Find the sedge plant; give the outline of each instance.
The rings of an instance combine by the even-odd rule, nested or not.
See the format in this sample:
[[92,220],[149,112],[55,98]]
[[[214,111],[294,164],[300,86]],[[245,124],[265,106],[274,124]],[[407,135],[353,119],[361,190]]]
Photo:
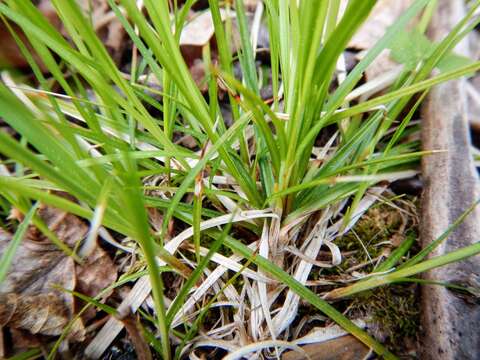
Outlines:
[[[257,4],[252,24],[243,1],[208,1],[216,47],[206,44],[202,49],[207,97],[193,79],[180,48],[180,34],[195,0],[186,0],[181,7],[166,0],[107,0],[112,12],[130,38],[135,54],[129,75],[121,71],[94,30],[94,24],[74,0],[51,0],[62,25],[63,33],[53,26],[30,1],[4,0],[0,5],[0,14],[36,77],[33,83],[4,70],[0,87],[0,115],[19,137],[0,132],[0,152],[5,158],[0,184],[1,201],[27,214],[41,231],[78,262],[82,253],[73,253],[29,210],[34,200],[81,217],[92,224],[89,239],[103,237],[101,229],[127,239],[118,249],[138,252],[147,269],[127,279],[133,283],[147,275],[154,302],[147,339],[165,360],[200,346],[216,347],[221,339],[233,349],[246,345],[246,338],[261,345],[248,347],[253,354],[271,347],[282,352],[302,298],[383,357],[395,358],[387,349],[306,286],[316,256],[324,244],[332,251],[332,266],[341,262],[341,252],[334,240],[348,231],[375,200],[370,195],[384,192],[387,182],[415,175],[420,157],[434,152],[419,152],[419,144],[406,136],[416,129],[411,123],[425,95],[432,86],[479,71],[480,63],[456,58],[452,49],[479,23],[475,15],[480,1],[471,2],[467,16],[440,42],[429,45],[421,57],[404,43],[407,28],[418,15],[421,20],[414,33],[422,39],[434,6],[430,0],[415,0],[344,78],[336,71],[352,38],[373,10],[376,0],[349,0],[342,11],[339,0],[265,0]],[[331,294],[332,299],[412,276],[422,271],[480,253],[478,246],[457,251],[451,258],[414,262],[380,279],[374,277]],[[395,54],[400,44],[404,50],[390,82],[363,81],[365,70],[388,48]],[[271,99],[261,99],[261,89],[266,80],[257,62],[256,40],[260,22],[268,28]],[[216,338],[195,337],[209,311],[216,315],[215,308],[222,308],[212,330]],[[174,297],[166,300],[163,272],[169,272],[182,279]],[[161,225],[149,218],[146,208],[162,213]],[[186,147],[176,140],[187,136],[195,145]],[[222,106],[227,108],[232,121],[226,121]],[[390,260],[382,269],[390,270],[396,263]],[[130,239],[139,244],[139,250],[128,246]],[[59,195],[59,191],[70,194],[76,202]],[[324,143],[318,143],[321,134],[330,134]],[[29,43],[15,32],[21,28]],[[161,85],[154,88],[145,78]],[[232,38],[238,39],[232,52]],[[218,227],[230,227],[228,234]],[[218,291],[212,299],[209,290]]]

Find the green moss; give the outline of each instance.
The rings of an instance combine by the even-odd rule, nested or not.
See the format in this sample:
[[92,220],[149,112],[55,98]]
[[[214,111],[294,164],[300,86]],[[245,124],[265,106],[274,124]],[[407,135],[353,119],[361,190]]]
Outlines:
[[[343,256],[343,263],[333,269],[323,269],[313,273],[310,279],[331,279],[348,277],[352,275],[352,267],[363,264],[369,264],[359,268],[355,271],[367,274],[374,271],[374,265],[368,263],[370,259],[374,259],[395,249],[404,239],[407,233],[417,232],[417,219],[415,215],[415,200],[403,200],[394,202],[397,207],[381,203],[367,211],[349,232],[335,241]],[[384,343],[395,353],[399,355],[407,355],[410,349],[415,348],[419,326],[419,310],[416,285],[410,284],[406,285],[395,285],[378,288],[374,291],[361,293],[350,299],[346,299],[335,304],[340,311],[347,311],[348,318],[366,318],[371,320],[369,330],[380,342]],[[402,213],[399,208],[406,210]]]
[[351,316],[369,317],[371,320],[371,332],[398,354],[404,354],[412,342],[415,342],[419,329],[419,318],[420,312],[418,304],[417,290],[417,285],[397,285],[379,288],[374,291],[364,293],[354,298],[350,308],[350,312]]
[[[338,268],[339,272],[343,272],[352,267],[369,261],[376,258],[384,253],[386,249],[394,247],[404,239],[407,228],[411,226],[413,221],[401,214],[399,210],[387,204],[381,204],[370,209],[357,223],[351,231],[335,241],[336,244],[344,254],[352,253],[344,257],[344,260]],[[367,273],[373,271],[373,265],[369,265],[359,270]]]

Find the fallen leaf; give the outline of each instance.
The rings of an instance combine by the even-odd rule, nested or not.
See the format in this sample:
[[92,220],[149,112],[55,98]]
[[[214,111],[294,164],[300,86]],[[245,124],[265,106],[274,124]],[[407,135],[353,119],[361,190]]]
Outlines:
[[86,15],[91,14],[92,21],[94,29],[116,63],[119,64],[128,43],[126,40],[126,33],[125,29],[115,14],[110,8],[107,0],[82,0],[78,0]]
[[190,67],[190,72],[193,79],[195,83],[202,93],[207,91],[208,89],[208,84],[205,77],[205,66],[203,61],[199,59],[196,59]]
[[[75,290],[90,296],[95,296],[103,289],[116,280],[117,274],[116,267],[106,252],[97,246],[94,250],[84,261],[83,265],[75,264],[72,258],[56,248],[36,227],[30,225],[25,238],[19,247],[4,282],[0,286],[0,326],[7,326],[13,329],[25,330],[33,334],[55,336],[60,335],[75,313],[75,300],[70,292],[62,291],[62,288],[71,291]],[[71,248],[75,248],[85,237],[88,231],[88,227],[85,223],[75,216],[47,206],[41,206],[38,212],[38,216],[59,239]],[[69,340],[80,341],[84,339],[85,332],[82,320],[76,320],[69,335]],[[4,252],[11,240],[12,235],[0,229],[0,255]]]
[[[213,20],[212,15],[210,11],[206,11],[195,17],[189,22],[185,25],[181,32],[180,39],[180,46],[196,46],[201,47],[206,45],[210,41],[213,36],[215,32]],[[220,13],[222,21],[229,17],[233,17],[234,15],[220,8]]]
[[[196,84],[202,92],[208,91],[208,85],[205,79],[205,66],[203,59],[202,48],[206,45],[212,42],[212,60],[215,64],[218,55],[214,41],[214,35],[215,31],[211,12],[208,9],[195,17],[185,25],[181,32],[179,44],[184,59]],[[228,12],[224,9],[220,9],[221,18],[223,22],[228,17],[234,17],[234,13]],[[232,43],[232,51],[236,49],[234,40]]]
[[299,352],[291,351],[287,352],[282,356],[282,360],[304,359],[319,360],[359,360],[368,357],[369,349],[357,339],[351,335],[347,335],[321,343],[316,343],[304,346],[302,348],[305,352],[307,356],[304,355]]
[[[64,303],[58,292],[51,291],[47,293],[27,295],[8,294],[0,299],[0,323],[15,329],[19,329],[28,330],[31,334],[54,335],[60,335],[70,319],[69,309]],[[76,331],[73,332],[77,338],[83,339],[83,327],[80,322],[76,322],[75,327]]]
[[10,328],[11,339],[15,339],[12,351],[9,352],[12,354],[16,354],[16,350],[28,349],[36,347],[42,347],[46,342],[47,336],[43,336],[37,335],[33,336],[30,332],[23,330]]
[[83,265],[76,265],[76,274],[77,278],[76,291],[83,294],[91,297],[95,297],[104,289],[117,280],[117,270],[113,262],[108,254],[104,250],[97,246],[91,254],[84,259]]

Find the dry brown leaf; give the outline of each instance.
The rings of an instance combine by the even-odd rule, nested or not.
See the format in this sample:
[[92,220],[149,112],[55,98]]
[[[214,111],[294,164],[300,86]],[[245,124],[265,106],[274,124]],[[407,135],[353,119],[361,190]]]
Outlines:
[[[0,286],[0,326],[7,326],[14,329],[28,330],[31,334],[48,335],[60,335],[73,316],[75,309],[73,294],[61,290],[57,287],[72,291],[76,290],[89,296],[95,296],[104,288],[116,280],[117,273],[116,268],[108,255],[99,246],[86,258],[83,265],[75,264],[73,260],[55,247],[39,230],[30,225],[25,240],[20,244],[8,273],[4,281]],[[88,231],[88,226],[75,216],[43,205],[38,211],[38,215],[55,235],[69,247],[74,248],[86,235]],[[82,341],[85,333],[82,322],[77,320],[68,339]],[[11,241],[12,235],[0,229],[0,255],[4,252]]]
[[9,350],[9,354],[16,354],[16,350],[28,349],[35,347],[41,348],[46,342],[46,336],[42,336],[38,335],[33,336],[30,332],[23,330],[10,328],[11,338],[15,340],[13,345],[13,349],[6,349],[6,351]]
[[[180,46],[196,46],[201,47],[206,45],[214,35],[214,26],[212,16],[210,11],[206,11],[195,17],[189,22],[186,25],[182,30],[180,37]],[[224,21],[228,16],[233,17],[233,14],[227,13],[225,10],[221,9],[221,17]]]
[[[59,335],[72,316],[74,309],[74,302],[71,294],[55,289],[54,286],[60,286],[68,290],[74,290],[75,284],[75,265],[73,260],[66,256],[47,240],[43,236],[36,228],[30,226],[25,240],[20,245],[5,280],[0,286],[0,295],[2,299],[0,303],[1,325],[7,325],[13,328],[28,330],[33,334],[54,335]],[[75,217],[70,215],[71,222],[65,221],[67,215],[50,208],[44,207],[39,210],[39,215],[50,229],[55,232],[59,239],[71,247],[85,235],[88,228]],[[5,251],[11,239],[11,234],[2,232],[0,238],[0,254]],[[74,334],[82,340],[81,323],[76,325],[78,331]]]
[[[19,329],[28,330],[31,334],[54,335],[60,335],[70,319],[71,315],[68,308],[64,303],[58,292],[51,291],[47,293],[30,295],[26,295],[8,294],[0,299],[0,323],[15,329]],[[83,325],[78,321],[75,325],[74,338],[78,338],[83,339]]]
[[202,92],[206,92],[208,89],[208,84],[205,77],[205,66],[203,61],[199,59],[196,59],[190,67],[190,73],[197,86],[200,90]]
[[189,22],[187,24],[182,30],[180,37],[180,46],[197,46],[201,47],[207,44],[210,40],[214,34],[214,27],[212,17],[210,11],[206,11]]
[[[8,67],[23,68],[29,65],[26,60],[22,55],[15,41],[11,36],[6,26],[2,22],[0,25],[0,37],[2,40],[2,45],[0,49],[0,67]],[[19,31],[18,27],[13,26],[14,30]],[[21,37],[24,42],[25,40],[25,36],[22,35]]]
[[97,246],[94,251],[88,257],[84,259],[84,265],[76,265],[76,272],[77,280],[76,291],[91,297],[95,297],[104,289],[116,281],[117,275],[117,271],[115,266],[109,255],[104,250]]
[[354,337],[350,335],[346,335],[341,337],[320,343],[316,343],[303,346],[302,348],[308,356],[304,356],[297,352],[291,351],[287,352],[282,356],[282,360],[306,359],[317,360],[358,360],[368,358],[369,350],[367,347]]
[[[181,32],[179,45],[180,44],[182,55],[189,68],[191,74],[196,84],[202,92],[206,92],[208,88],[208,85],[205,80],[205,67],[202,54],[202,48],[206,45],[212,42],[212,61],[216,63],[217,54],[216,47],[214,43],[214,26],[211,11],[207,10],[199,15],[194,16],[192,20],[187,23]],[[234,17],[234,14],[221,9],[221,17],[223,21],[228,17]],[[232,41],[232,52],[236,48],[234,45],[235,41]]]
[[[107,0],[76,0],[80,7],[89,19],[91,17],[94,29],[116,63],[119,64],[125,49],[128,43],[126,40],[126,32],[121,23],[110,8]],[[63,28],[63,33],[68,37],[67,32]]]

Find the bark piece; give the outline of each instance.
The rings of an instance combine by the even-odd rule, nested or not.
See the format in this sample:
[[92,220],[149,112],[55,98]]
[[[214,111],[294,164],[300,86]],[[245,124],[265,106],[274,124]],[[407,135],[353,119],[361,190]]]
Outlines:
[[[434,240],[468,208],[479,195],[478,178],[471,156],[466,105],[465,80],[459,79],[433,88],[423,109],[422,140],[424,150],[442,149],[448,152],[425,157],[421,160],[424,182],[421,229],[422,245],[426,246]],[[424,331],[422,350],[422,359],[478,359],[480,344],[478,325],[480,321],[480,306],[469,303],[444,287],[438,286],[423,286],[422,291],[422,323]],[[476,287],[480,286],[480,257],[477,256],[442,268],[433,270],[424,275],[426,279],[453,282]],[[440,0],[437,11],[432,20],[430,35],[435,42],[441,39],[464,16],[464,0]],[[480,238],[480,213],[478,208],[457,229],[450,237],[431,254],[432,257],[442,255],[475,242]],[[456,48],[457,53],[468,54],[467,42]]]

